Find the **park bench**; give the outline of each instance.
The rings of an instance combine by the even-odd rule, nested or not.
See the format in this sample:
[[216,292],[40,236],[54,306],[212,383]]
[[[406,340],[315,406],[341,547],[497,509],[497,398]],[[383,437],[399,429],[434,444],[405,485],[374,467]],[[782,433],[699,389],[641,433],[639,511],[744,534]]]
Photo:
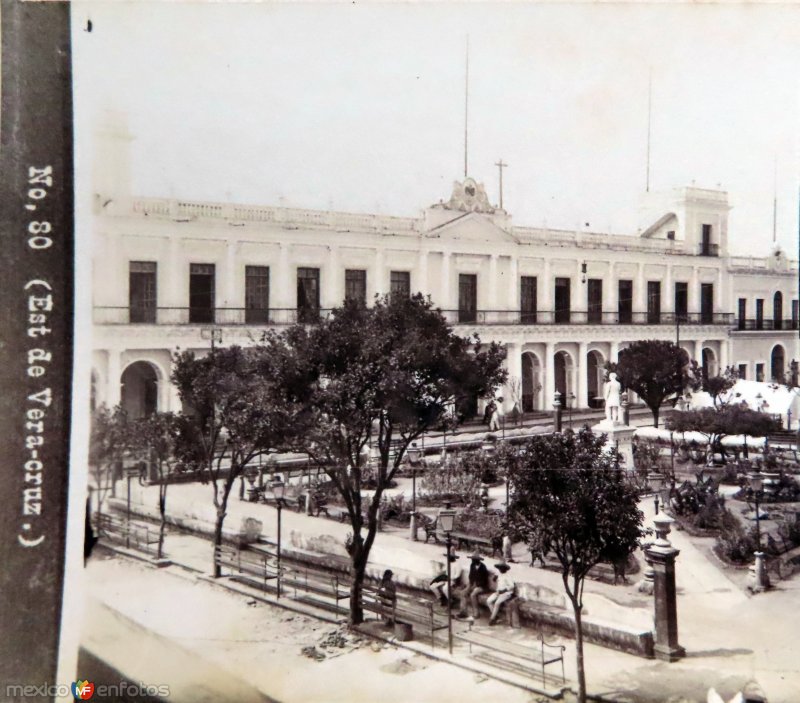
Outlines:
[[362,607],[364,611],[374,613],[380,618],[390,619],[394,623],[417,625],[430,635],[431,649],[435,648],[435,632],[448,628],[446,617],[436,612],[434,602],[427,598],[415,598],[398,593],[395,602],[391,604],[387,603],[386,599],[378,594],[378,588],[374,586],[365,584],[362,588]]
[[537,644],[524,644],[488,634],[476,632],[471,627],[467,632],[456,634],[456,638],[469,644],[470,654],[474,645],[486,650],[473,655],[475,659],[509,671],[526,675],[540,677],[543,685],[547,685],[547,679],[557,680],[552,676],[545,671],[548,665],[560,662],[562,668],[561,683],[565,684],[564,656],[565,646],[546,643],[540,634]]
[[[284,507],[290,508],[298,512],[302,512],[305,508],[305,493],[293,496],[284,496],[282,499],[282,503]],[[276,505],[277,501],[274,495],[263,493],[262,502],[269,505]]]
[[157,552],[156,546],[159,541],[159,528],[145,524],[129,521],[122,517],[104,513],[97,513],[96,520],[99,536],[121,545],[153,555]]
[[[481,549],[493,556],[496,554],[502,555],[502,535],[495,535],[488,537],[480,536],[460,531],[452,531],[450,534],[451,538],[457,549]],[[432,520],[426,516],[420,524],[425,533],[425,543],[432,537],[437,545],[440,541],[446,541],[446,534],[439,529],[438,524],[438,517]]]
[[[215,548],[215,559],[216,563],[235,572],[230,574],[231,578],[268,592],[277,591],[277,583],[279,572],[281,589],[291,589],[295,600],[340,613],[339,601],[349,597],[349,591],[342,588],[339,576],[330,574],[323,570],[293,563],[284,557],[281,561],[280,571],[277,564],[277,555],[270,551],[262,549],[239,549],[222,545]],[[322,596],[327,600],[321,601],[314,595]]]

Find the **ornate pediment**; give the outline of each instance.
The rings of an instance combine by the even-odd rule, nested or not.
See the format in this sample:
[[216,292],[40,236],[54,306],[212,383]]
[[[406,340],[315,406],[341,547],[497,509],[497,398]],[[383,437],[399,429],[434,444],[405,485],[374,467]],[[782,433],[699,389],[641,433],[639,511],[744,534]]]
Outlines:
[[455,181],[453,185],[453,189],[451,197],[449,201],[445,203],[441,203],[440,207],[450,210],[455,210],[463,212],[476,212],[481,213],[494,214],[496,210],[490,203],[483,184],[477,182],[468,176],[463,182]]

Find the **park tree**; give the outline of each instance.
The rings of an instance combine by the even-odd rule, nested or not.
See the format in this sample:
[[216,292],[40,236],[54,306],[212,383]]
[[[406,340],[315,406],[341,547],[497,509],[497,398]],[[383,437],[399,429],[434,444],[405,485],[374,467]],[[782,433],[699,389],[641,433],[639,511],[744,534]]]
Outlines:
[[624,388],[633,390],[645,403],[653,414],[654,426],[658,428],[660,408],[663,402],[671,397],[677,398],[687,388],[698,389],[700,381],[700,375],[696,361],[689,359],[685,351],[671,342],[659,340],[639,340],[619,352],[617,364],[608,364],[608,370],[617,373],[620,382]]
[[512,496],[509,517],[511,528],[531,546],[555,554],[559,563],[564,589],[574,611],[578,684],[578,701],[586,702],[586,686],[584,666],[582,618],[584,581],[590,569],[601,562],[615,562],[635,550],[643,534],[643,513],[637,508],[638,494],[615,465],[615,455],[604,450],[605,436],[596,435],[585,427],[576,434],[571,431],[533,437],[528,440],[510,469]]
[[157,505],[160,517],[159,536],[157,551],[157,558],[162,559],[166,524],[166,501],[170,475],[175,471],[178,464],[176,446],[181,440],[182,431],[191,432],[190,422],[188,418],[167,412],[157,412],[127,423],[125,443],[132,456],[146,462],[150,467],[151,475],[156,481],[159,493]]
[[[301,445],[314,463],[325,471],[344,502],[352,533],[346,545],[351,559],[350,622],[355,625],[363,621],[361,593],[370,552],[376,536],[381,498],[403,461],[406,450],[424,431],[451,421],[452,407],[469,397],[489,397],[506,378],[502,367],[505,351],[495,343],[483,346],[478,338],[457,337],[429,300],[418,295],[409,297],[378,298],[370,309],[356,301],[348,301],[326,320],[311,328],[296,327],[287,331],[286,339],[307,361],[311,370],[313,394],[309,406],[314,412]],[[368,475],[375,479],[373,494],[367,498],[362,494]]]
[[[304,401],[293,396],[293,392],[305,386],[297,383],[292,351],[278,335],[270,334],[259,347],[244,349],[237,346],[213,350],[205,356],[197,358],[193,352],[183,352],[175,356],[172,377],[184,404],[191,408],[176,438],[175,448],[178,459],[185,469],[196,471],[202,480],[211,483],[216,512],[214,548],[222,544],[223,525],[231,490],[248,465],[258,454],[287,446],[298,428],[302,427],[302,417],[306,412]],[[219,577],[219,566],[214,562],[214,575]]]
[[715,376],[705,377],[702,380],[702,390],[709,394],[715,407],[721,402],[724,395],[732,389],[738,379],[738,373],[733,366],[729,366],[720,374]]
[[761,437],[780,430],[780,422],[768,414],[748,408],[744,403],[699,408],[697,410],[675,411],[667,421],[667,428],[672,431],[682,433],[692,431],[698,432],[706,437],[709,457],[715,451],[725,455],[721,443],[724,436],[741,435],[745,437],[745,448],[747,436]]
[[121,465],[126,449],[128,417],[125,411],[119,406],[110,409],[103,404],[92,413],[90,426],[89,467],[96,504],[96,513],[101,513],[104,500],[109,490],[113,491],[113,483],[117,466]]

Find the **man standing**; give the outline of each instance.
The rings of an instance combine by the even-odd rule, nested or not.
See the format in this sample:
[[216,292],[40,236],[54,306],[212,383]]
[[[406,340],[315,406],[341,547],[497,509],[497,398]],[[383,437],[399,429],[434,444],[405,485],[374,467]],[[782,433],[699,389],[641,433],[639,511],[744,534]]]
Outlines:
[[461,601],[460,609],[456,617],[461,618],[465,618],[468,614],[467,610],[469,605],[471,605],[472,613],[472,617],[479,618],[479,606],[477,598],[482,593],[489,591],[489,572],[483,561],[482,555],[476,551],[470,556],[471,562],[468,578],[468,585],[458,593]]

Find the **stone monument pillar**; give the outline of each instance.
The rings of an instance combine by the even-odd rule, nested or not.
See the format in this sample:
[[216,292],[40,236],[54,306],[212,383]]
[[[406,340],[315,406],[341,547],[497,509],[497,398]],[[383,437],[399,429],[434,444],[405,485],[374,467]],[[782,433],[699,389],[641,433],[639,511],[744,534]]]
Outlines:
[[673,547],[667,538],[673,520],[665,515],[660,515],[655,518],[656,541],[646,549],[645,554],[647,561],[652,567],[654,574],[655,640],[654,652],[657,659],[672,662],[685,656],[685,649],[679,645],[675,575],[675,561],[680,551]]

